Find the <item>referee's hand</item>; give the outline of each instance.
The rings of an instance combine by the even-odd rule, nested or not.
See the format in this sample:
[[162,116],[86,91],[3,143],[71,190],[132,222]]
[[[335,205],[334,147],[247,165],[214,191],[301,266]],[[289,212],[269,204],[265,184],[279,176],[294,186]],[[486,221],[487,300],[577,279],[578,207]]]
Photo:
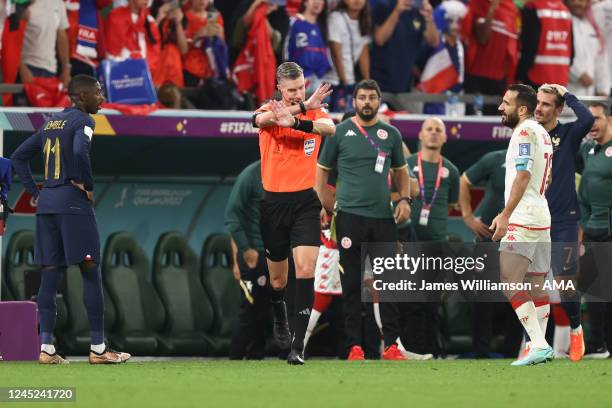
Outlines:
[[409,204],[404,200],[401,200],[397,205],[395,209],[394,218],[396,224],[400,224],[406,221],[410,217],[411,213],[411,208]]
[[333,91],[329,83],[323,83],[316,89],[310,97],[304,104],[307,110],[312,110],[320,108],[325,108],[329,105],[323,102],[326,98],[330,96]]

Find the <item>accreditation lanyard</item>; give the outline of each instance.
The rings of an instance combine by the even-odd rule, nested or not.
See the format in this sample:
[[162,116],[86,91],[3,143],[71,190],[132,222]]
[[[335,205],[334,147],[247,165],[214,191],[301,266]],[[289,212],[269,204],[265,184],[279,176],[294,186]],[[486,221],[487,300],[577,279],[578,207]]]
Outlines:
[[422,155],[420,151],[417,156],[418,168],[418,175],[420,191],[420,197],[422,204],[421,213],[419,219],[419,225],[427,226],[430,210],[436,198],[441,183],[442,167],[442,157],[439,158],[437,175],[433,194],[431,200],[429,204],[426,203],[425,194],[425,190],[424,175],[422,163]]
[[360,123],[353,116],[352,120],[355,125],[363,135],[366,139],[377,152],[377,157],[374,170],[377,173],[382,174],[387,154],[381,150],[379,146],[369,135]]

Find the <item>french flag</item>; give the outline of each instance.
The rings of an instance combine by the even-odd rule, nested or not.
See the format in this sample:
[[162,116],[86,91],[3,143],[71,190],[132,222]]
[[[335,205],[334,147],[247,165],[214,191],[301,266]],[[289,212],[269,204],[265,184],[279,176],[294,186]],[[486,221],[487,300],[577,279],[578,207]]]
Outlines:
[[460,75],[452,60],[445,44],[442,41],[439,46],[427,61],[421,76],[421,82],[417,85],[417,89],[421,90],[422,92],[434,94],[443,93],[461,82]]

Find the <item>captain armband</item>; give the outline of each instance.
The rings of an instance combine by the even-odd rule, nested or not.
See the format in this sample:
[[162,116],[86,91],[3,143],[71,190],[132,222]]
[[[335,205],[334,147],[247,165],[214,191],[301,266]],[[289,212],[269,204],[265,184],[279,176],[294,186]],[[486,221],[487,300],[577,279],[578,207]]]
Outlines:
[[526,171],[531,172],[533,164],[533,160],[531,158],[525,157],[519,157],[515,159],[515,167],[517,171]]

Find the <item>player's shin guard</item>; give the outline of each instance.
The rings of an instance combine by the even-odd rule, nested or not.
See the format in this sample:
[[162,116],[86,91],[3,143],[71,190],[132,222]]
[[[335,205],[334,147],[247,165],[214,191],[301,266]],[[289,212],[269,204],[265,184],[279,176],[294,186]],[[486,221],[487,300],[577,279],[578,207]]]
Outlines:
[[535,306],[528,292],[524,291],[518,291],[511,299],[510,301],[517,316],[531,340],[532,347],[537,348],[546,348],[548,345],[542,332],[539,323]]
[[87,311],[90,328],[91,340],[92,346],[104,343],[104,302],[102,285],[100,268],[97,264],[89,265],[83,264],[81,268],[83,279],[83,299]]
[[534,299],[534,305],[536,309],[537,316],[541,331],[544,336],[546,335],[547,325],[549,319],[550,313],[550,304],[548,295],[544,295],[538,299]]
[[563,297],[561,304],[567,315],[571,329],[574,330],[578,329],[581,325],[580,306],[580,295],[576,290],[571,297]]
[[56,322],[56,295],[65,273],[65,267],[45,267],[41,272],[41,281],[37,298],[38,315],[40,324],[40,338],[41,344],[53,345],[53,333]]
[[314,295],[314,278],[309,278],[307,279],[296,279],[295,309],[294,330],[292,349],[301,351],[304,347],[304,339],[310,318]]

